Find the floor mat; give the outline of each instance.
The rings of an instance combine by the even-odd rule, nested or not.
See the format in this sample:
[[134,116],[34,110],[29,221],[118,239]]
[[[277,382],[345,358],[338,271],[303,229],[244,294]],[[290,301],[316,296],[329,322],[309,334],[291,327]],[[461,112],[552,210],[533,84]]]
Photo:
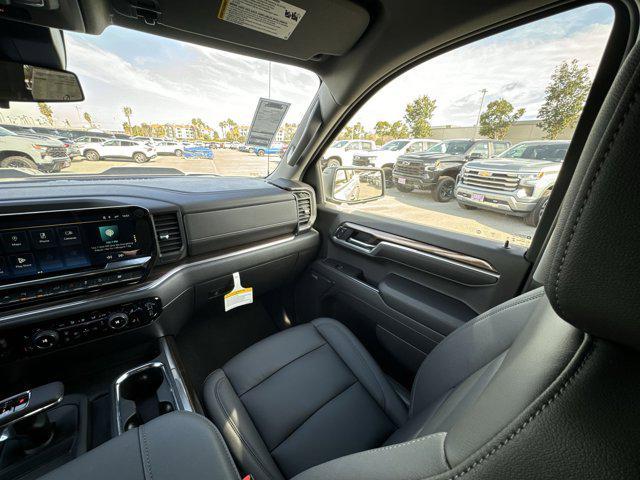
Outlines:
[[277,328],[260,301],[225,313],[218,311],[213,312],[209,309],[202,309],[188,322],[176,338],[181,358],[191,382],[197,392],[201,396],[203,383],[209,373],[220,367],[235,355],[256,342],[268,336],[277,332]]

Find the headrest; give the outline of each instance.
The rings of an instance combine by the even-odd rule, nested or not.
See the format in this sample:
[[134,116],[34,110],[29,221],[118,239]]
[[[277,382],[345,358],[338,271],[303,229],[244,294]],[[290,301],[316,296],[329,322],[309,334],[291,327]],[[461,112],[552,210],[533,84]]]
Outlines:
[[640,348],[640,50],[635,46],[615,80],[587,141],[558,218],[555,231],[546,253],[552,255],[549,272],[545,282],[545,289],[555,311],[569,323],[595,336]]

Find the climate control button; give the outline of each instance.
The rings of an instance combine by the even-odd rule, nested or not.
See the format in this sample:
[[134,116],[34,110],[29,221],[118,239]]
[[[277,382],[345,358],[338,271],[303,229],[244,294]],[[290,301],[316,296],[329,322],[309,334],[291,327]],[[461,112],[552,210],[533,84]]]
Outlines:
[[127,314],[123,312],[118,312],[111,314],[108,318],[107,322],[109,327],[114,330],[118,330],[124,328],[128,324],[129,318]]

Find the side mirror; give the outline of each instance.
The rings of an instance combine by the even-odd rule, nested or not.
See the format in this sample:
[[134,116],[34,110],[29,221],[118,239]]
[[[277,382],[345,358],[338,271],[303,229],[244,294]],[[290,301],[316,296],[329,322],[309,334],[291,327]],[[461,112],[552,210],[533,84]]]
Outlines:
[[30,102],[72,102],[84,100],[84,95],[77,76],[71,72],[6,61],[0,61],[0,77],[4,79],[0,87],[0,102],[7,104],[11,101]]
[[381,169],[360,167],[328,167],[323,172],[323,182],[325,189],[327,200],[334,203],[351,204],[356,204],[369,202],[381,198],[385,195],[385,189],[384,174]]

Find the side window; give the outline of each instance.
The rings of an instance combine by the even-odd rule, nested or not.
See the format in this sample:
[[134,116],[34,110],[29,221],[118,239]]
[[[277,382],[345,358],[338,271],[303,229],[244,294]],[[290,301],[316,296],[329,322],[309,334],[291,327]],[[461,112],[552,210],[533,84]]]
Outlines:
[[103,143],[104,146],[118,146],[120,145],[120,141],[116,140],[109,140]]
[[489,142],[485,141],[477,142],[469,151],[468,154],[469,158],[473,159],[476,158],[480,158],[485,159],[489,157]]
[[370,142],[363,142],[361,148],[361,149],[365,151],[369,151],[372,150],[372,147]]
[[496,156],[502,153],[508,149],[509,145],[505,142],[493,142],[493,154]]
[[[384,171],[385,195],[364,202],[336,201],[337,196],[331,197],[336,208],[345,211],[419,225],[427,229],[438,229],[492,241],[525,247],[529,245],[553,189],[598,68],[614,22],[614,11],[610,5],[597,3],[577,7],[464,45],[415,66],[389,82],[356,111],[337,138],[360,139],[366,149],[365,139],[375,142],[374,151],[354,156],[353,165],[373,167]],[[348,183],[345,172],[340,181]],[[422,151],[426,154],[405,156]],[[460,72],[475,72],[469,76]]]
[[408,153],[415,153],[419,152],[423,150],[423,147],[422,142],[415,142],[409,146],[406,151]]

